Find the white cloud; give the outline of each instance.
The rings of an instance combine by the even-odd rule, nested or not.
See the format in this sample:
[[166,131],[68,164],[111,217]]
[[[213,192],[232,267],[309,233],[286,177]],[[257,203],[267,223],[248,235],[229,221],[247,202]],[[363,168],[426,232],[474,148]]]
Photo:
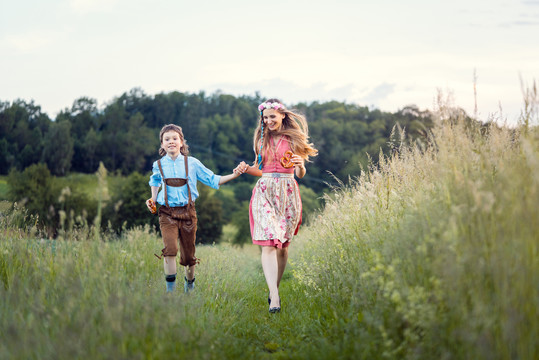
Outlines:
[[380,101],[385,99],[395,91],[395,84],[386,83],[382,83],[371,89],[366,95],[361,97],[362,102],[367,104],[371,104],[378,105]]
[[352,97],[357,91],[354,85],[350,83],[335,87],[332,86],[326,82],[318,82],[308,85],[301,85],[294,81],[287,80],[280,78],[273,78],[259,81],[241,83],[239,82],[222,82],[211,84],[206,88],[211,92],[219,90],[225,93],[236,95],[254,95],[257,91],[262,96],[268,98],[274,97],[279,99],[286,104],[291,104],[301,102],[324,101],[336,100],[339,101],[346,101]]
[[4,42],[10,47],[24,53],[28,53],[36,51],[51,45],[51,44],[55,42],[58,37],[58,34],[50,33],[33,31],[28,33],[6,35],[4,38]]
[[70,0],[69,3],[70,8],[75,12],[81,14],[93,13],[98,12],[107,12],[113,9],[118,0]]

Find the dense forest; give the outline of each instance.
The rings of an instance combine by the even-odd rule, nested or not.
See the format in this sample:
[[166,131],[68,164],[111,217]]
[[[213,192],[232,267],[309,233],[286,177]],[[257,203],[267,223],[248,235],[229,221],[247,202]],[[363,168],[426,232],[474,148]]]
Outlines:
[[[77,185],[64,179],[73,179],[74,174],[95,174],[101,162],[108,173],[125,178],[111,198],[110,214],[104,213],[114,231],[147,222],[145,209],[140,207],[140,199],[148,196],[147,181],[152,162],[158,158],[159,132],[163,125],[173,123],[182,126],[191,153],[217,174],[229,174],[239,161],[253,162],[252,134],[257,122],[257,105],[264,100],[260,95],[236,97],[218,92],[210,95],[175,92],[148,95],[136,87],[99,108],[96,99],[82,97],[52,119],[33,101],[0,102],[0,175],[8,175],[9,199],[13,202],[26,199],[25,206],[32,214],[39,214],[42,222],[47,224],[50,234],[56,234],[62,220],[62,211],[51,211],[51,207],[75,211],[73,218],[84,210],[88,218],[96,217],[96,200],[77,190]],[[433,124],[430,112],[420,110],[415,106],[406,106],[395,114],[354,104],[332,101],[292,104],[286,104],[304,114],[308,118],[310,139],[320,152],[308,166],[308,175],[300,181],[306,200],[319,198],[328,187],[360,175],[361,169],[376,163],[379,153],[390,151],[392,132],[397,125],[406,132],[408,141],[423,141]],[[245,207],[253,179],[247,176],[234,180],[232,198],[226,194],[211,196],[203,191],[199,206],[214,208],[212,216],[221,219],[221,225],[233,221],[231,214]],[[211,234],[220,232],[212,228]]]

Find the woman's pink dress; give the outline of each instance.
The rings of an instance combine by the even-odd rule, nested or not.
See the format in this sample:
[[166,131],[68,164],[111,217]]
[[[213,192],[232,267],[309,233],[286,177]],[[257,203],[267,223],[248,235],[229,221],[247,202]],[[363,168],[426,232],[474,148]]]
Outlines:
[[[250,227],[253,243],[259,245],[281,248],[289,246],[289,242],[298,231],[301,223],[302,206],[299,187],[294,177],[294,168],[284,168],[279,161],[286,151],[290,150],[289,142],[284,138],[277,143],[275,154],[267,151],[263,169],[263,174],[254,187],[250,203],[249,212]],[[270,145],[274,146],[273,138]]]

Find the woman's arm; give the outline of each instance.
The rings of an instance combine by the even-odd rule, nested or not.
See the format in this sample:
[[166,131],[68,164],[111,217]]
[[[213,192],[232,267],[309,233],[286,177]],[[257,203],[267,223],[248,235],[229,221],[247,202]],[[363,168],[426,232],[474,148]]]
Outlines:
[[249,166],[248,164],[243,161],[234,169],[234,173],[238,174],[242,174],[246,173],[255,176],[262,176],[262,170],[258,169],[258,167],[253,166]]
[[258,176],[258,177],[262,176],[262,170],[255,166],[251,166],[247,165],[245,172],[246,173],[253,176]]
[[294,164],[295,168],[295,175],[299,178],[300,178],[304,177],[306,173],[306,169],[304,164],[304,160],[301,156],[297,155],[293,155],[291,159],[291,160]]

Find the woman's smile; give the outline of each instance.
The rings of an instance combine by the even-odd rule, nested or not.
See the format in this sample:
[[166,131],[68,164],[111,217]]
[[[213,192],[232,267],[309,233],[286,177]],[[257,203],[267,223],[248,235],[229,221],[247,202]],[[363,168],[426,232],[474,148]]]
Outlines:
[[272,131],[276,131],[280,129],[282,125],[282,122],[285,116],[284,114],[274,109],[265,109],[263,112],[263,120],[267,127]]

